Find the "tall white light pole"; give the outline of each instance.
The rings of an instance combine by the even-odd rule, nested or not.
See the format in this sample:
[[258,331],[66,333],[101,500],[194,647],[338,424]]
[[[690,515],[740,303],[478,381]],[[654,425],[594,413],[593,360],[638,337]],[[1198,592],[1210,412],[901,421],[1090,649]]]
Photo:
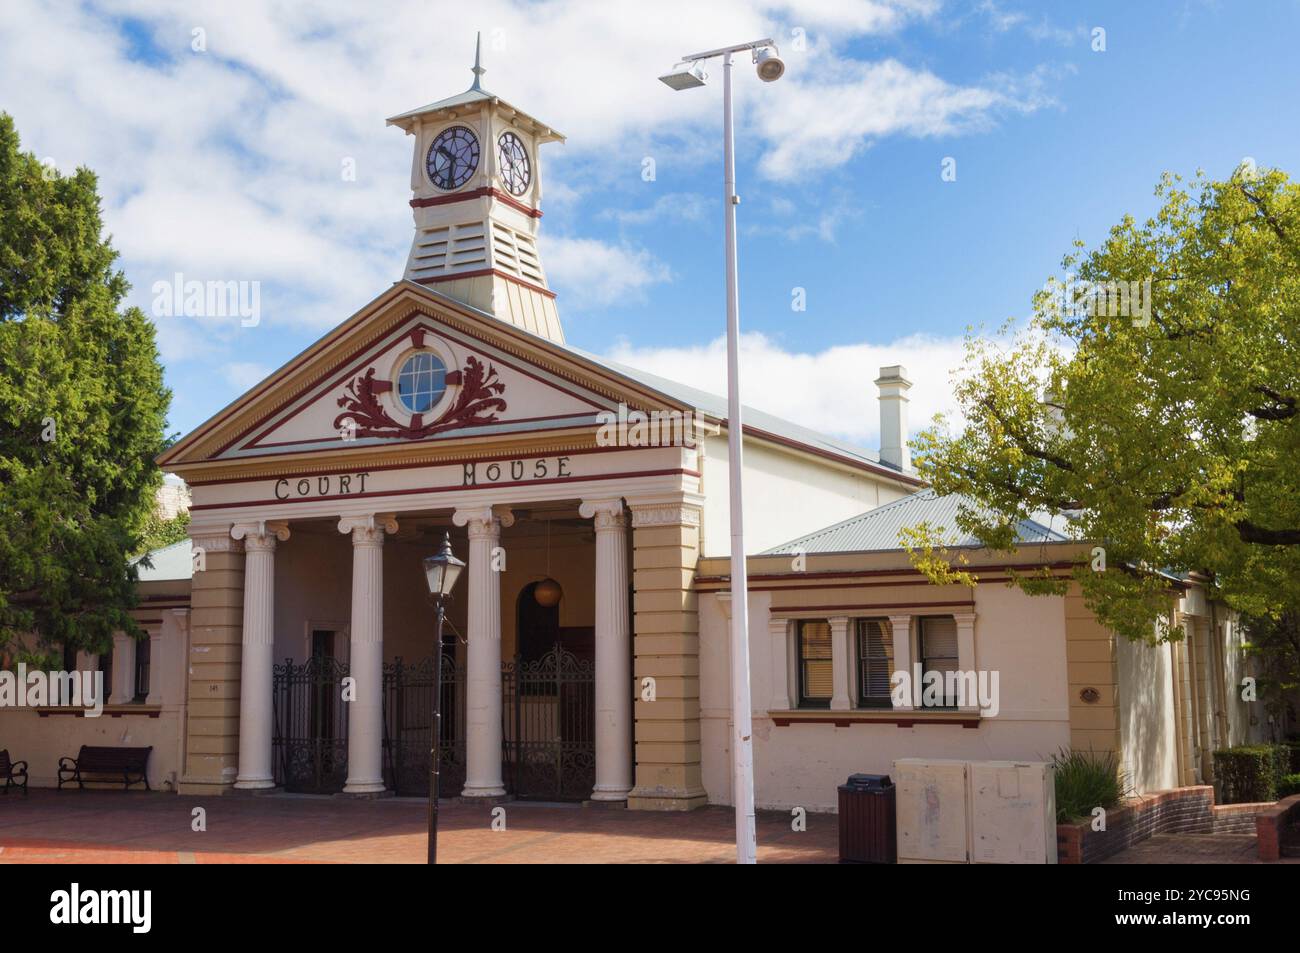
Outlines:
[[729,492],[731,551],[731,624],[730,628],[732,705],[733,797],[735,811],[737,864],[756,864],[756,837],[754,802],[752,716],[748,642],[747,581],[743,529],[742,473],[743,469],[743,430],[738,350],[739,340],[738,273],[736,238],[736,207],[740,202],[735,190],[733,111],[732,102],[732,59],[734,52],[751,51],[760,79],[770,83],[782,75],[784,68],[771,38],[686,56],[679,67],[659,79],[677,91],[704,85],[706,77],[699,63],[721,55],[724,69],[723,100],[725,257],[726,280],[728,387]]

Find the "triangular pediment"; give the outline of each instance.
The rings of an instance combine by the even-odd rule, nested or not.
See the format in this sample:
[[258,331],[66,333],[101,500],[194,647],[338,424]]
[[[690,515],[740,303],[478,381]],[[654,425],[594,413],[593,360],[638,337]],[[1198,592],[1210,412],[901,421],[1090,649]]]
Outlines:
[[643,410],[688,408],[560,345],[528,333],[414,283],[401,282],[201,426],[158,459],[167,469],[272,457],[479,440],[525,439],[552,432],[595,431],[600,411],[616,411],[620,403]]

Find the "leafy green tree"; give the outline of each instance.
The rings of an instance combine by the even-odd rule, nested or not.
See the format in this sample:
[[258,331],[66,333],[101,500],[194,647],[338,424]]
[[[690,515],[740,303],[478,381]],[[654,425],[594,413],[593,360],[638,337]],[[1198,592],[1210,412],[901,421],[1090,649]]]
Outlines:
[[[967,360],[955,391],[966,426],[958,432],[942,417],[913,443],[920,472],[941,494],[964,493],[975,502],[961,509],[958,526],[999,551],[1013,546],[1015,521],[1044,512],[1067,515],[1072,533],[1105,551],[1082,559],[1073,572],[1086,600],[1104,624],[1133,639],[1168,637],[1159,627],[1169,610],[1169,580],[1153,570],[1201,573],[1225,602],[1255,618],[1277,619],[1300,602],[1300,190],[1281,171],[1241,168],[1227,181],[1211,181],[1201,174],[1190,184],[1167,174],[1155,192],[1163,204],[1155,217],[1140,224],[1127,216],[1090,252],[1079,242],[1063,262],[1066,281],[1054,281],[1035,296],[1033,317],[1023,329],[1005,328],[1000,341],[968,337]],[[922,531],[912,540],[915,564],[935,577],[946,571],[933,556],[942,534]],[[1060,591],[1064,584],[1028,574],[1017,581],[1030,592]]]
[[138,556],[185,540],[188,536],[191,518],[188,511],[182,511],[170,518],[165,518],[155,509],[149,516],[143,526],[141,539],[137,549]]
[[170,393],[164,387],[152,323],[139,309],[120,307],[130,286],[114,266],[117,256],[104,234],[96,176],[84,167],[66,177],[21,150],[12,118],[0,113],[0,649],[34,633],[40,646],[70,645],[105,652],[116,629],[139,634],[128,613],[135,600],[135,572],[127,560],[137,549],[161,478],[153,459],[162,449]]

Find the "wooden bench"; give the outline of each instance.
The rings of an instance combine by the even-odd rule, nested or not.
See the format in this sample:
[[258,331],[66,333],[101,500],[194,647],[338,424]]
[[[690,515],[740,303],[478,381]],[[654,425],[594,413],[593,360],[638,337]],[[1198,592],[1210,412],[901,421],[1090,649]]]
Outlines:
[[20,787],[26,797],[28,774],[26,761],[12,761],[7,749],[0,749],[0,775],[4,780],[3,794],[7,795],[10,787]]
[[[152,747],[106,747],[82,746],[76,758],[60,757],[58,788],[62,788],[65,783],[76,782],[83,790],[86,783],[123,783],[126,789],[136,783],[143,783],[146,790],[151,790],[147,778],[147,763]],[[107,777],[85,777],[89,774],[111,776]]]

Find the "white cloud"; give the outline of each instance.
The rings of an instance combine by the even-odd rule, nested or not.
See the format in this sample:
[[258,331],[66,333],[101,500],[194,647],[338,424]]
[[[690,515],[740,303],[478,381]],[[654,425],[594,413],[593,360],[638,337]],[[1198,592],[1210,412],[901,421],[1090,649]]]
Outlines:
[[[763,334],[748,333],[741,339],[742,397],[745,404],[821,432],[831,433],[873,449],[879,445],[879,411],[874,381],[881,366],[903,364],[914,385],[909,394],[910,427],[913,434],[928,425],[936,412],[952,413],[955,425],[961,425],[953,398],[953,373],[962,366],[964,339],[913,335],[884,344],[864,343],[837,346],[815,353],[793,351]],[[718,394],[726,393],[726,338],[718,338],[705,345],[674,347],[637,347],[623,343],[607,352],[608,359]]]
[[233,362],[224,365],[221,370],[224,377],[229,384],[240,392],[247,391],[267,377],[271,373],[272,368],[253,362]]
[[652,285],[670,281],[672,277],[669,267],[645,250],[626,245],[615,245],[593,239],[556,237],[552,235],[547,242],[545,256],[548,278],[553,286],[562,285],[565,302],[580,310],[587,307],[612,305],[627,300],[643,300],[644,291]]
[[927,70],[911,68],[894,59],[872,62],[845,60],[828,54],[806,78],[795,76],[756,115],[757,124],[769,146],[760,163],[761,172],[776,180],[793,180],[846,163],[878,138],[890,135],[921,137],[953,134],[989,128],[997,112],[1009,109],[1033,109],[1038,103],[1025,104],[990,86],[959,86],[947,82]]
[[613,219],[623,225],[645,225],[661,221],[695,222],[702,219],[710,204],[704,196],[694,193],[669,193],[660,197],[651,205],[634,209],[611,208],[602,213],[602,217]]
[[[382,119],[468,87],[474,29],[484,30],[485,86],[569,135],[543,154],[548,208],[566,216],[563,236],[543,226],[542,253],[547,270],[575,310],[637,299],[673,277],[669,265],[635,244],[602,242],[581,235],[581,217],[601,178],[640,176],[642,156],[656,155],[662,180],[719,151],[719,84],[677,95],[655,80],[680,54],[748,37],[774,36],[788,64],[788,75],[776,85],[759,84],[742,56],[737,72],[737,118],[769,177],[790,178],[840,165],[880,136],[931,135],[985,127],[1004,109],[1025,108],[1011,79],[964,86],[894,59],[868,63],[847,56],[854,45],[937,17],[939,0],[660,0],[649,9],[637,0],[557,0],[533,4],[486,0],[469,9],[440,0],[400,0],[382,8],[346,2],[236,4],[214,0],[179,5],[166,0],[6,1],[0,24],[0,87],[26,147],[66,169],[85,164],[98,172],[106,223],[135,287],[131,301],[148,309],[150,284],[179,272],[201,280],[261,281],[264,327],[314,332],[336,324],[399,277],[413,228],[409,206],[410,140]],[[159,333],[165,359],[195,359],[217,369],[245,338],[202,319],[174,318]],[[681,193],[615,217],[624,226],[705,214],[710,200]],[[783,228],[783,237],[833,239],[837,210]],[[430,29],[443,11],[454,12],[455,29]],[[206,51],[190,48],[194,28],[206,30]],[[222,374],[251,374],[251,364],[230,364]],[[344,159],[356,164],[354,182],[340,174]]]

